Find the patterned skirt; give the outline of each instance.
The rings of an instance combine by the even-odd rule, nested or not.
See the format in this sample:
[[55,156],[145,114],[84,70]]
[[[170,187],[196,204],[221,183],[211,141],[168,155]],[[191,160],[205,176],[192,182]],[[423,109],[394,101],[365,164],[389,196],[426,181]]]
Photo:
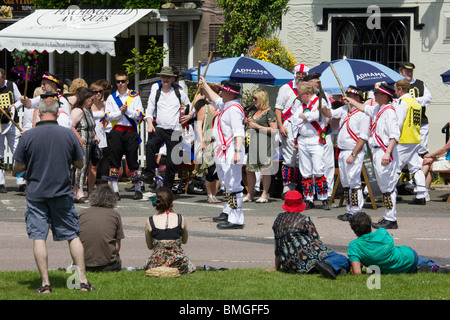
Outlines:
[[176,240],[158,240],[154,239],[153,242],[154,247],[153,250],[153,254],[148,258],[145,266],[145,270],[161,266],[166,266],[176,268],[179,270],[180,274],[188,274],[193,272],[197,269],[190,261],[188,257],[185,255],[184,251],[181,247],[181,238]]

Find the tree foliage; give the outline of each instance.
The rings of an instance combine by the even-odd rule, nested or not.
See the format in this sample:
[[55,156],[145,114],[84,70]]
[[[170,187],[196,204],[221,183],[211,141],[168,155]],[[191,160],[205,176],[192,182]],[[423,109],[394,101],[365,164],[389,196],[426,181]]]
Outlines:
[[127,59],[123,65],[126,69],[126,71],[130,77],[140,73],[144,72],[146,76],[150,76],[155,74],[162,67],[164,56],[170,51],[163,47],[157,46],[157,41],[153,38],[149,38],[149,48],[145,54],[141,54],[134,47],[131,52],[132,58]]
[[223,8],[223,14],[225,19],[225,23],[220,32],[219,39],[219,49],[224,57],[228,57],[239,56],[245,53],[247,48],[251,45],[255,43],[258,37],[262,37],[269,36],[272,32],[278,28],[281,23],[282,16],[288,9],[287,4],[289,0],[216,0],[219,6]]

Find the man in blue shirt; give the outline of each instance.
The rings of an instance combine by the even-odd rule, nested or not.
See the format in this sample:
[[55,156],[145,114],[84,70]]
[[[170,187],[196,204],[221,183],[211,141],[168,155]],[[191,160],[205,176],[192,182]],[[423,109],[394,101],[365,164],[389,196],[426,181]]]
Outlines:
[[52,293],[48,272],[48,256],[46,240],[51,225],[54,242],[68,240],[70,253],[77,268],[80,284],[80,291],[90,291],[94,289],[87,280],[85,273],[84,248],[79,238],[80,228],[78,213],[73,204],[73,193],[70,180],[70,170],[72,165],[77,168],[82,168],[84,152],[73,131],[57,124],[57,116],[59,105],[57,97],[44,97],[39,106],[39,114],[41,121],[32,129],[25,132],[19,142],[14,154],[15,172],[22,172],[27,171],[26,178],[29,183],[27,193],[27,208],[25,212],[26,227],[29,238],[33,240],[35,261],[41,275],[42,285],[35,292],[40,293]]

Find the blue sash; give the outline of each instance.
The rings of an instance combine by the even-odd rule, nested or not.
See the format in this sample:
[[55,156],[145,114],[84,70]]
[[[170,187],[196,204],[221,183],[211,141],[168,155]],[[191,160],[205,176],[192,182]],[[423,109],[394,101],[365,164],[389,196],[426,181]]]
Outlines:
[[[135,121],[134,120],[130,118],[124,113],[123,115],[129,122],[134,129],[138,134],[139,138],[139,143],[143,142],[142,141],[142,140],[137,129],[137,125]],[[123,104],[119,97],[117,95],[117,91],[112,94],[112,95],[119,109]],[[134,93],[134,91],[130,91],[130,94]]]

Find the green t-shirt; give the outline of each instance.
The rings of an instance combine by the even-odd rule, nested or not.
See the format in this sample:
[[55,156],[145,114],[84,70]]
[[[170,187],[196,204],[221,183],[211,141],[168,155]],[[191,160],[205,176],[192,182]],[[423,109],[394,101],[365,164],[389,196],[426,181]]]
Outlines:
[[357,261],[368,267],[372,265],[377,265],[380,269],[381,273],[407,273],[412,267],[415,260],[415,256],[413,250],[407,246],[395,246],[393,237],[384,228],[380,228],[373,232],[364,235],[350,242],[347,254],[350,262]]

